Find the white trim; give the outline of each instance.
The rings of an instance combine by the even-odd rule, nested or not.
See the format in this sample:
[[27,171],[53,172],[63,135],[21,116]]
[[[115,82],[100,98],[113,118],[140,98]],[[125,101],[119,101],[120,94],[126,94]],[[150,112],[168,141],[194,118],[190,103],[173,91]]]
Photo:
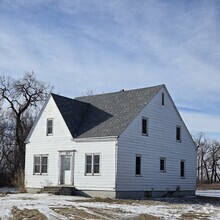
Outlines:
[[34,123],[27,137],[28,138],[26,138],[24,143],[27,144],[31,143],[30,142],[30,139],[35,128],[37,124],[45,109],[49,101],[52,96],[51,93],[50,93],[45,101],[45,103],[44,103],[42,108],[38,116],[37,117],[37,118]]
[[[180,125],[176,125],[176,142],[177,142],[181,143],[182,141],[182,127]],[[181,139],[177,139],[177,129],[179,129],[179,138]]]
[[76,150],[75,150],[62,150],[58,151],[59,153],[59,155],[73,155],[75,151],[76,153]]
[[80,142],[91,142],[106,141],[116,141],[118,138],[118,136],[107,136],[105,137],[96,137],[82,138],[78,138],[72,139],[73,141],[77,143]]
[[[142,177],[142,155],[140,154],[136,154],[135,157],[135,176],[138,177]],[[140,174],[138,174],[136,173],[137,169],[136,171],[137,165],[137,157],[141,158],[140,159]]]
[[[160,162],[159,167],[160,165],[159,169],[161,173],[165,173],[166,171],[166,157],[160,157]],[[161,160],[165,161],[164,162],[164,168],[165,169],[161,170]]]
[[[148,133],[149,125],[149,118],[144,116],[142,116],[141,123],[141,130],[142,136],[148,136],[149,134],[148,135],[149,131]],[[147,121],[146,122],[146,133],[143,133],[143,120]]]
[[74,173],[75,154],[74,155],[75,150],[62,150],[57,152],[59,152],[58,170],[59,171],[58,174],[58,185],[63,185],[63,183],[61,183],[62,167],[62,156],[71,156],[70,167],[71,175],[70,179],[71,177],[71,185],[74,185]]
[[[54,118],[47,118],[46,127],[46,136],[53,136],[54,134]],[[51,133],[47,132],[49,131],[49,121],[52,121],[52,126],[50,127],[52,131]]]
[[[85,168],[84,175],[87,176],[100,176],[101,174],[101,153],[86,153],[85,156]],[[99,156],[99,173],[94,173],[94,158],[95,156]],[[87,173],[86,171],[87,167],[87,156],[91,156],[91,173]]]

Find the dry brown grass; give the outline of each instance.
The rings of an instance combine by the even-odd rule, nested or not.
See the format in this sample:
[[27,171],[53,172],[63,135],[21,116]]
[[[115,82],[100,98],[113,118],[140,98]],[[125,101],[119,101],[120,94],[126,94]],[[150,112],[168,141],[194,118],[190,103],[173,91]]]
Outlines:
[[[138,216],[132,217],[128,217],[132,215],[131,214],[130,212],[125,212],[119,209],[107,209],[89,208],[85,208],[85,210],[76,208],[77,207],[69,207],[63,208],[55,207],[57,208],[52,208],[54,212],[55,212],[66,217],[70,219],[82,220],[83,219],[106,219],[111,220],[124,219],[143,220],[157,220],[161,219],[161,218],[146,214],[142,214]],[[127,214],[127,217],[125,217],[125,214]]]
[[21,193],[25,193],[27,192],[25,188],[25,182],[24,184],[25,180],[25,175],[24,170],[18,170],[16,174],[15,175],[14,180],[13,178],[13,183],[16,188],[18,188]]
[[16,207],[13,207],[11,212],[12,212],[13,217],[10,217],[9,220],[21,220],[25,219],[36,220],[47,220],[48,218],[37,210],[35,209],[31,210],[29,209],[25,209],[21,210]]
[[74,202],[81,202],[79,203],[88,202],[96,202],[114,204],[119,204],[134,205],[138,204],[151,205],[161,204],[163,203],[159,201],[147,200],[136,200],[122,199],[118,199],[104,198],[94,197],[96,198],[92,198],[84,200],[74,200]]
[[183,220],[193,220],[197,219],[202,220],[207,220],[211,219],[211,216],[204,213],[198,213],[191,211],[190,212],[184,213],[182,214],[180,219]]
[[51,209],[53,210],[53,211],[70,219],[80,220],[83,219],[102,219],[100,218],[96,215],[83,210],[84,209],[78,209],[75,207],[68,207],[64,208],[56,207]]
[[197,189],[202,190],[220,190],[220,183],[212,184],[204,184],[198,183],[197,185]]
[[103,209],[93,208],[89,208],[89,210],[90,210],[94,213],[100,217],[101,217],[105,219],[107,218],[112,219],[121,219],[124,214],[129,214],[132,212],[126,212],[122,210],[117,208],[111,209]]
[[161,218],[151,215],[147,214],[141,214],[140,217],[139,215],[137,219],[140,220],[160,220]]

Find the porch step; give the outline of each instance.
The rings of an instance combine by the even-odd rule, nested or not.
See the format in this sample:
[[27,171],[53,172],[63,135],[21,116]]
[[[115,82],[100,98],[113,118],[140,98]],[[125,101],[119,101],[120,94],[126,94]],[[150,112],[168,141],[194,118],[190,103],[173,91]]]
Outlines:
[[43,188],[42,192],[55,195],[74,195],[74,193],[75,187],[71,186],[58,186],[50,187],[52,186],[48,187],[47,186]]

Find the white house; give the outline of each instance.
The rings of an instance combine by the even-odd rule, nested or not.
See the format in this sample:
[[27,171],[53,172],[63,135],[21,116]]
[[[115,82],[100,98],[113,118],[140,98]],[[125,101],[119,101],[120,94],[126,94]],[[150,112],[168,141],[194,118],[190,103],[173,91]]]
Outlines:
[[25,181],[27,190],[31,192],[41,190],[47,186],[74,186],[76,194],[82,194],[90,196],[125,198],[137,198],[174,195],[194,195],[196,186],[196,147],[176,107],[164,85],[146,88],[96,95],[80,97],[72,99],[54,94],[49,96],[27,139],[26,153]]

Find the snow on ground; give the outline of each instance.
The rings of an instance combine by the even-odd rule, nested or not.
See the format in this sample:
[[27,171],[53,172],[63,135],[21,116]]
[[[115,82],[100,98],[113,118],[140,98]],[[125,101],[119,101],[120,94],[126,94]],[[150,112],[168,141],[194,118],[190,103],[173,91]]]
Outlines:
[[202,196],[211,197],[215,197],[220,198],[220,190],[197,190],[196,193],[197,196]]
[[[126,217],[126,219],[136,217],[142,214],[146,214],[165,219],[178,219],[184,216],[194,216],[194,219],[198,219],[203,217],[203,219],[220,219],[220,199],[210,200],[206,196],[205,199],[193,197],[184,198],[166,198],[154,200],[100,200],[92,200],[81,197],[73,196],[59,196],[44,194],[9,194],[0,196],[0,219],[5,220],[12,216],[11,211],[14,206],[21,210],[25,209],[37,209],[49,219],[54,220],[61,219],[59,220],[74,219],[74,217],[70,218],[65,217],[62,213],[55,212],[53,208],[65,208],[70,209],[74,207],[74,212],[80,210],[89,214],[94,214],[101,213],[101,216],[105,216],[105,219],[114,219],[108,216],[110,215],[115,216],[116,212],[120,218]],[[198,191],[197,195],[201,196],[216,195],[220,195],[220,190],[209,190],[207,191]],[[88,219],[88,217],[84,217],[84,219]],[[103,215],[107,213],[109,215]]]
[[1,188],[0,189],[0,193],[5,192],[5,193],[8,192],[17,192],[19,191],[15,188],[3,187]]

